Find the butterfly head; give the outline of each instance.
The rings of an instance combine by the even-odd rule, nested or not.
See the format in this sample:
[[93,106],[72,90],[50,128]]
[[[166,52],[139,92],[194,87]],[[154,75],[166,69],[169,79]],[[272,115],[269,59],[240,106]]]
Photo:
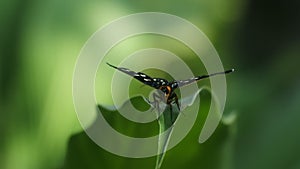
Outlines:
[[164,95],[168,98],[172,91],[172,88],[171,87],[167,85],[164,85],[159,88],[164,94]]

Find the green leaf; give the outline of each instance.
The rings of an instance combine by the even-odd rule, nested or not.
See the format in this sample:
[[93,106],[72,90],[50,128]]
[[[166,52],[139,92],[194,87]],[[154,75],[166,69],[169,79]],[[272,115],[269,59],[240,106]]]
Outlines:
[[[111,153],[103,149],[97,145],[89,138],[84,131],[71,137],[69,144],[63,169],[80,169],[84,168],[93,169],[112,169],[135,168],[152,169],[160,167],[162,169],[171,169],[194,168],[198,166],[201,168],[210,168],[214,169],[221,168],[224,163],[228,166],[231,166],[230,162],[232,154],[232,146],[234,135],[231,131],[231,127],[235,124],[232,120],[230,124],[220,123],[215,133],[203,144],[199,144],[198,140],[199,134],[203,126],[206,119],[212,97],[210,91],[206,90],[201,90],[193,96],[184,99],[182,105],[185,109],[180,112],[174,108],[175,117],[178,115],[175,125],[181,118],[190,119],[191,117],[186,110],[191,104],[200,104],[200,109],[194,125],[191,130],[179,144],[167,152],[164,151],[169,144],[169,142],[176,133],[176,127],[167,135],[163,138],[158,139],[158,157],[136,158],[121,157]],[[158,121],[143,124],[133,122],[122,116],[116,108],[98,105],[98,108],[106,120],[113,128],[119,132],[132,137],[149,137],[161,133],[171,126],[170,120],[170,113],[168,108]],[[133,97],[122,105],[118,110],[124,110],[132,103],[137,110],[147,110],[149,106],[142,97]],[[122,140],[112,140],[112,143],[124,151],[128,150],[131,151],[136,149],[135,145],[129,145],[122,143]],[[200,103],[194,100],[196,95],[200,96]],[[93,123],[90,128],[93,128]]]
[[[217,122],[220,122],[222,114],[220,111],[220,105],[218,104],[218,100],[215,95],[212,94],[211,90],[207,87],[203,87],[198,90],[195,94],[188,97],[182,99],[181,101],[182,107],[180,112],[175,104],[173,105],[167,105],[166,108],[162,114],[158,119],[159,128],[160,137],[159,135],[158,146],[158,152],[156,165],[156,169],[160,168],[163,162],[163,160],[167,151],[168,143],[169,145],[169,140],[171,139],[173,130],[174,130],[173,125],[174,120],[172,119],[175,119],[175,124],[176,126],[176,121],[180,114],[185,114],[186,112],[186,108],[194,104],[199,104],[195,102],[198,95],[200,99],[202,93],[212,95],[211,100],[212,98],[212,105],[210,105],[214,107],[211,108],[212,112],[207,118],[205,124],[202,129],[201,133],[199,137],[199,142],[203,142],[208,139],[208,138],[214,131],[214,127],[212,130],[212,125]],[[162,132],[167,132],[167,134],[163,135]],[[172,106],[172,113],[170,110],[170,106]],[[170,127],[170,130],[166,130],[169,129]],[[202,112],[197,112],[200,113]]]

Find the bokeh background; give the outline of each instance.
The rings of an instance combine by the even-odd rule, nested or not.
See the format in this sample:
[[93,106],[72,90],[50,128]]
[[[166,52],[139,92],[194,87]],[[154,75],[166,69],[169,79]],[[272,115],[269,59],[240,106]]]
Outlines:
[[[228,97],[225,113],[234,111],[237,117],[233,124],[221,127],[208,142],[202,145],[196,145],[197,135],[193,144],[184,143],[168,155],[162,168],[182,168],[186,165],[195,168],[274,169],[300,169],[300,122],[300,80],[299,76],[300,48],[300,1],[294,0],[281,1],[277,0],[231,0],[227,1],[215,0],[194,1],[196,0],[150,1],[114,0],[70,1],[2,0],[0,14],[1,22],[0,33],[1,37],[0,78],[1,93],[0,98],[0,169],[39,169],[72,168],[153,168],[155,159],[151,158],[141,161],[115,156],[90,143],[83,133],[75,113],[72,101],[72,76],[77,57],[86,40],[100,27],[109,22],[122,16],[139,12],[163,12],[173,14],[186,19],[201,29],[208,37],[217,49],[225,68],[234,68],[238,70],[227,78]],[[176,51],[184,57],[186,49],[179,48],[173,43],[144,38],[138,38],[116,48],[122,55],[144,47],[160,47]],[[105,86],[98,89],[99,103],[108,105],[111,101],[100,93],[110,87]],[[191,153],[194,145],[200,147],[197,153]],[[143,46],[145,39],[151,41]],[[181,165],[175,165],[177,161],[182,161]],[[194,60],[187,60],[191,65]],[[191,139],[185,142],[193,142]]]

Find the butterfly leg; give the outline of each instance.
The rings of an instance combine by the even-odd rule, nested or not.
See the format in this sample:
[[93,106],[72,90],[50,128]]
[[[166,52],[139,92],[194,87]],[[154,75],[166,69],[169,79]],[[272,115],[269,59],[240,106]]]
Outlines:
[[168,102],[168,104],[174,103],[174,101],[176,105],[179,111],[180,111],[179,101],[178,100],[178,96],[174,93],[173,93],[170,98]]
[[175,100],[175,104],[176,104],[179,111],[180,111],[180,108],[178,100],[178,96],[175,94],[174,98]]
[[169,104],[170,110],[170,116],[171,122],[172,124],[176,121],[173,121],[173,109],[171,104]]
[[156,94],[158,93],[153,93],[153,100],[154,100],[151,104],[153,105],[154,109],[155,109],[159,110],[157,111],[160,112],[159,101],[160,103],[161,99],[160,95]]

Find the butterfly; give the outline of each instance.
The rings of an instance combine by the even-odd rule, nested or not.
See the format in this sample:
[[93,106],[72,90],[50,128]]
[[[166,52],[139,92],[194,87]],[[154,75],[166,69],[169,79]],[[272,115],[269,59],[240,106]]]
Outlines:
[[117,67],[109,63],[106,64],[113,68],[114,68],[136,79],[144,84],[156,89],[157,89],[162,92],[162,96],[155,93],[153,95],[154,103],[158,104],[157,103],[162,100],[168,105],[169,105],[171,114],[171,120],[172,118],[172,108],[171,104],[175,103],[177,106],[178,110],[180,110],[179,102],[178,101],[178,97],[175,91],[177,88],[189,85],[203,79],[211,77],[216,75],[227,74],[235,71],[232,69],[223,72],[219,72],[207,75],[203,75],[194,77],[184,80],[179,80],[169,81],[165,79],[161,78],[155,78],[148,76],[148,75],[141,72],[136,72],[126,68],[122,67]]

